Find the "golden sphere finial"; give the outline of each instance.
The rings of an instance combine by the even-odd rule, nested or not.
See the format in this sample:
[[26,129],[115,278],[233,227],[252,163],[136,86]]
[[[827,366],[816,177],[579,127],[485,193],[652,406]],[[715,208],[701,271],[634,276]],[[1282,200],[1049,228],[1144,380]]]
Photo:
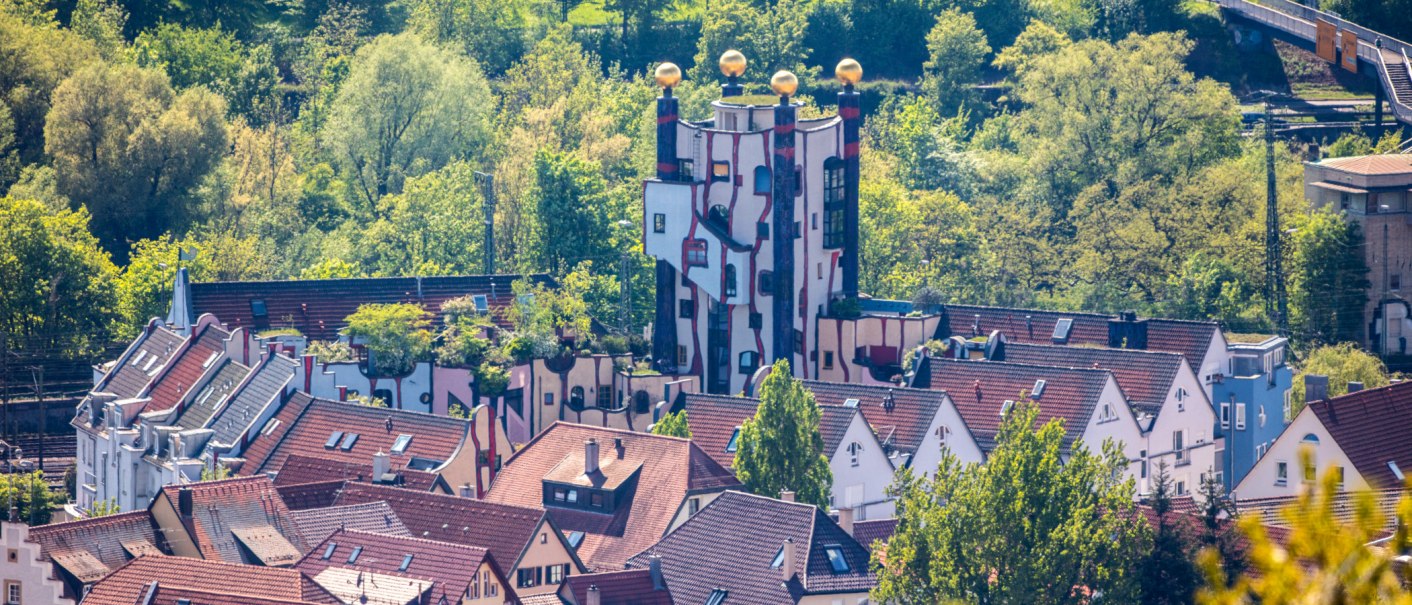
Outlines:
[[785,70],[780,70],[771,79],[771,87],[774,92],[781,96],[790,96],[794,94],[798,86],[798,78],[792,73]]
[[663,88],[671,88],[677,86],[680,82],[682,77],[680,68],[672,62],[664,62],[657,66],[654,73],[654,78],[657,85]]
[[855,85],[860,82],[863,74],[863,70],[860,64],[855,60],[851,58],[845,58],[837,64],[835,71],[836,78],[844,85]]
[[731,49],[724,52],[719,59],[719,66],[723,74],[728,77],[738,77],[742,75],[746,69],[747,65],[746,57],[738,50]]

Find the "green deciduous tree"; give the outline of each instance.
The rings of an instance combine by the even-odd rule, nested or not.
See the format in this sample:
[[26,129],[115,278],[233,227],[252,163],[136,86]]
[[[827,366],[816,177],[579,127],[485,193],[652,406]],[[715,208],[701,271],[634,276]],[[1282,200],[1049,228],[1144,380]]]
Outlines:
[[[62,494],[47,487],[42,472],[36,471],[32,473],[17,473],[0,475],[0,520],[25,523],[32,526],[48,524],[51,520],[53,507],[63,504],[65,498]],[[11,505],[17,514],[17,518],[10,519]]]
[[520,361],[530,357],[550,357],[562,352],[561,339],[573,337],[580,346],[591,339],[592,323],[585,300],[589,284],[587,270],[577,270],[566,275],[557,289],[526,279],[517,280],[512,286],[517,300],[508,311],[508,317],[515,327],[514,340],[519,344],[507,343],[507,349],[519,348],[520,352],[510,355]]
[[129,45],[123,33],[128,17],[127,11],[116,0],[77,0],[70,21],[70,29],[92,42],[104,60],[121,60]]
[[805,62],[811,50],[803,45],[812,4],[799,0],[780,0],[761,6],[746,0],[719,0],[702,17],[701,35],[698,39],[692,78],[706,82],[722,80],[718,67],[718,57],[728,49],[740,50],[747,58],[749,64],[744,79],[748,82],[768,83],[772,75],[778,70],[791,70],[803,82],[819,73],[819,67],[810,67]]
[[534,31],[532,3],[522,0],[403,0],[400,4],[404,5],[408,13],[408,28],[430,39],[462,48],[466,55],[476,58],[489,74],[501,74],[526,52]]
[[417,362],[427,359],[431,351],[432,339],[429,316],[423,308],[414,304],[364,304],[346,319],[348,326],[344,332],[347,336],[360,340],[368,351],[370,362],[370,371],[376,375],[389,376],[404,375],[411,372]]
[[761,387],[759,394],[760,403],[755,416],[745,421],[740,430],[734,468],[746,491],[770,497],[779,497],[782,491],[794,491],[797,501],[828,509],[833,479],[819,426],[820,412],[813,395],[800,381],[793,378],[788,360],[776,361]]
[[70,30],[60,28],[49,10],[37,16],[8,2],[0,7],[0,101],[8,106],[14,121],[14,130],[21,160],[27,163],[40,160],[45,150],[44,127],[54,89],[82,66],[96,59],[99,54],[93,43]]
[[1357,342],[1364,333],[1363,316],[1369,284],[1368,269],[1364,259],[1364,238],[1357,223],[1348,221],[1330,209],[1322,209],[1301,216],[1289,241],[1292,257],[1288,270],[1289,280],[1290,322],[1292,331],[1307,341],[1317,343]]
[[885,553],[874,553],[879,582],[871,597],[879,602],[922,603],[957,601],[985,604],[1076,604],[1089,602],[1093,593],[1102,592],[1105,602],[1124,603],[1138,602],[1137,563],[1150,542],[1145,522],[1132,505],[1133,480],[1122,475],[1128,464],[1117,444],[1105,443],[1102,455],[1091,452],[1078,441],[1067,460],[1062,457],[1065,428],[1057,418],[1036,430],[1037,406],[1022,400],[1002,419],[994,448],[985,463],[963,465],[948,452],[931,478],[917,478],[910,469],[902,469],[892,489],[897,496],[898,525]]
[[612,257],[613,221],[606,183],[597,166],[575,154],[541,150],[534,155],[535,190],[539,268],[563,275],[580,260]]
[[1347,394],[1349,382],[1360,382],[1367,388],[1376,388],[1389,384],[1387,368],[1379,358],[1359,348],[1353,342],[1321,346],[1307,352],[1299,362],[1299,371],[1294,379],[1290,395],[1292,404],[1291,417],[1305,406],[1305,393],[1304,377],[1308,375],[1321,375],[1329,377],[1329,397]]
[[1017,75],[1023,74],[1027,67],[1046,56],[1061,50],[1071,44],[1070,37],[1043,21],[1035,20],[1015,39],[1014,43],[1006,47],[997,54],[993,62],[996,67],[1007,70]]
[[478,274],[484,270],[484,237],[485,229],[481,188],[474,175],[474,167],[469,163],[456,161],[441,169],[408,179],[402,193],[385,196],[378,202],[380,219],[368,226],[355,252],[360,258],[363,269],[372,276]]
[[279,83],[279,77],[270,48],[263,46],[247,47],[235,38],[234,33],[218,28],[191,28],[172,23],[164,23],[139,35],[134,44],[134,56],[140,66],[164,69],[176,89],[203,86],[223,96],[233,113],[253,118],[257,116],[257,108],[277,101],[273,98],[275,86]]
[[431,44],[411,33],[380,37],[360,48],[334,100],[330,118],[324,126],[323,138],[332,146],[356,192],[369,209],[385,194],[401,192],[404,179],[440,168],[453,159],[469,157],[485,143],[491,100],[486,82],[475,60]]
[[175,94],[162,72],[132,66],[95,64],[81,70],[57,88],[45,131],[46,151],[53,159],[60,191],[74,203],[87,206],[94,218],[94,233],[121,258],[125,258],[129,241],[156,236],[167,230],[184,226],[195,212],[188,194],[222,157],[228,146],[223,100],[199,87]]
[[29,348],[50,355],[83,355],[98,350],[108,342],[109,330],[114,319],[113,284],[117,272],[108,255],[89,232],[89,215],[84,211],[52,210],[40,202],[0,197],[0,275],[4,275],[4,287],[0,287],[0,329],[8,339],[11,349]]
[[1201,526],[1196,538],[1202,552],[1198,554],[1198,560],[1204,564],[1214,564],[1220,567],[1226,578],[1234,579],[1245,571],[1247,564],[1247,551],[1245,543],[1235,522],[1237,512],[1221,481],[1215,473],[1207,473],[1200,487],[1200,508]]
[[684,410],[675,413],[667,412],[657,422],[652,425],[651,431],[653,434],[660,435],[678,437],[690,439],[692,437],[687,418],[687,412]]

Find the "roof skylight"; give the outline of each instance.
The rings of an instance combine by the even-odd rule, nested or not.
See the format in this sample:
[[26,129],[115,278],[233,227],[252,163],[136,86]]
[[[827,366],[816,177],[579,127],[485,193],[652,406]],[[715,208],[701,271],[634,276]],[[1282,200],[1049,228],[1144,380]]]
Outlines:
[[825,552],[832,570],[834,574],[848,573],[851,569],[849,564],[844,555],[843,550],[841,545],[834,544],[825,546]]

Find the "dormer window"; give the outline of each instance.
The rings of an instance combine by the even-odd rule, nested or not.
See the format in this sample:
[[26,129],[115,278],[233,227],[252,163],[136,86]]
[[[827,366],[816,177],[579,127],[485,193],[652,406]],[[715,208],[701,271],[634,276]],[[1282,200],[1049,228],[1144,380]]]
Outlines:
[[838,574],[848,573],[852,570],[844,554],[842,546],[837,544],[831,544],[824,547],[825,553],[833,573]]
[[728,453],[735,453],[738,448],[738,442],[741,430],[740,426],[735,427],[731,436],[726,446],[725,451]]

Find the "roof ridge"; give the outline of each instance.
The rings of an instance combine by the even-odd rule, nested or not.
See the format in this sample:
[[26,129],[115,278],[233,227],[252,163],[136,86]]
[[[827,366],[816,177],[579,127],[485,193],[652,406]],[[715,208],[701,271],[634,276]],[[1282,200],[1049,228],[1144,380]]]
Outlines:
[[[1135,354],[1140,355],[1185,358],[1182,353],[1147,349],[1137,349],[1094,346],[1079,346],[1037,343],[1008,342],[1005,347],[1025,347],[1050,350],[1068,350],[1082,352],[1093,352],[1106,355]],[[1013,363],[1024,365],[1023,362],[1014,362],[1002,361],[1002,363]]]
[[341,401],[311,396],[310,408],[317,404],[324,404],[337,407],[350,406],[349,409],[361,414],[398,414],[416,417],[422,417],[457,425],[470,424],[470,420],[438,415],[428,412],[387,407],[379,407],[346,401]]
[[1017,362],[988,360],[964,360],[932,357],[933,361],[940,361],[956,365],[972,365],[976,367],[995,366],[1004,366],[1045,369],[1086,374],[1092,376],[1111,374],[1110,370],[1102,368],[1087,368],[1069,367]]
[[955,303],[942,304],[942,308],[961,307],[1015,311],[1033,312],[1066,315],[1081,315],[1099,317],[1110,319],[1116,318],[1116,313],[1112,314],[1095,311],[1070,311],[1045,309],[1024,307],[1011,307],[976,304]]
[[255,285],[268,284],[308,283],[357,282],[379,281],[390,282],[398,280],[435,279],[469,279],[476,278],[502,281],[506,280],[513,281],[527,277],[549,277],[549,273],[514,273],[512,274],[478,274],[411,276],[388,276],[337,278],[305,279],[251,280],[236,280],[192,282],[193,285],[200,284],[204,285],[225,284]]
[[[574,428],[580,428],[600,432],[628,435],[649,440],[671,441],[687,443],[692,441],[688,438],[684,438],[629,430],[610,427],[603,427],[560,420],[556,420],[549,428],[539,434],[543,435],[558,425]],[[534,440],[530,441],[519,451],[526,451]]]
[[46,534],[55,534],[73,530],[87,529],[115,525],[142,517],[147,520],[151,520],[150,510],[145,509],[136,510],[97,517],[90,517],[31,527],[29,532],[32,537],[35,533]]
[[[366,531],[348,528],[339,528],[332,533],[324,542],[331,540],[336,536],[350,534],[371,537],[388,541],[409,541],[425,543],[463,550],[479,551],[483,556],[489,553],[489,549],[485,547],[437,540],[413,536],[403,536]],[[375,503],[363,503],[367,504],[377,504]]]

